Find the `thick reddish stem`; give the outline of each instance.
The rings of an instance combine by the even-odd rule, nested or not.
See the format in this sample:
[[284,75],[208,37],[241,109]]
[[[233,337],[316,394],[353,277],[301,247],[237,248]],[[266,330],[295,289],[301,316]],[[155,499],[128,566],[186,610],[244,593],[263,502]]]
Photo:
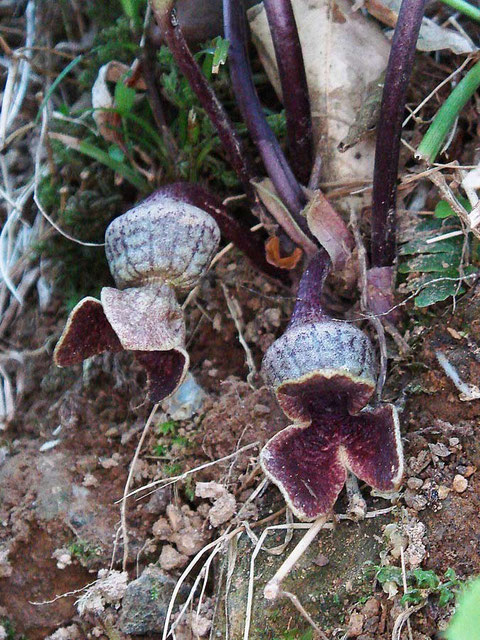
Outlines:
[[324,283],[331,269],[332,265],[330,258],[325,249],[320,248],[317,254],[311,259],[302,275],[297,292],[296,303],[289,323],[289,327],[302,323],[314,321],[318,321],[323,318],[328,317],[323,307],[322,296]]
[[298,179],[304,184],[308,182],[313,160],[313,145],[311,112],[307,81],[302,51],[291,0],[263,0],[273,41],[286,116],[289,154],[293,170]]
[[407,88],[413,65],[415,53],[415,48],[427,0],[403,0],[394,33],[385,79],[379,123],[377,129],[377,136],[372,201],[372,267],[392,266],[395,260],[396,240],[396,199],[397,181],[402,125],[404,114]]
[[301,188],[294,175],[273,132],[268,124],[255,88],[247,52],[246,35],[246,24],[243,0],[223,0],[225,37],[230,41],[229,56],[229,61],[232,83],[239,106],[253,140],[259,151],[268,174],[278,194],[299,226],[308,234],[308,229],[305,219],[299,214],[305,203],[305,198]]
[[257,201],[251,181],[255,175],[253,167],[244,152],[240,138],[221,103],[196,62],[185,40],[172,8],[173,2],[159,3],[154,0],[152,6],[154,14],[163,36],[177,63],[217,131],[228,158],[240,181],[247,195],[252,202]]

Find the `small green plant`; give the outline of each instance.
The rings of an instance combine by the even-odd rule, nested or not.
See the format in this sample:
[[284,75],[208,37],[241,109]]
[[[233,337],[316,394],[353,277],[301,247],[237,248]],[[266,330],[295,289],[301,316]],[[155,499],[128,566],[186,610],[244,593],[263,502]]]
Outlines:
[[69,544],[67,548],[70,553],[73,557],[77,558],[80,563],[85,566],[90,561],[99,554],[99,548],[93,546],[88,542],[84,540],[78,539]]
[[169,420],[164,422],[159,425],[157,429],[159,434],[163,435],[164,436],[170,435],[174,435],[176,431],[177,427],[177,422],[173,420]]
[[[408,292],[419,291],[414,299],[415,306],[420,308],[427,307],[456,295],[463,293],[465,289],[460,283],[460,275],[468,275],[475,272],[476,268],[471,264],[464,264],[469,257],[471,262],[478,262],[478,241],[473,238],[468,238],[464,247],[465,238],[463,234],[448,238],[432,243],[427,243],[428,239],[461,229],[460,222],[446,201],[440,201],[435,208],[435,215],[431,218],[422,221],[417,225],[415,238],[400,246],[398,252],[401,260],[398,270],[400,274],[404,274],[406,278],[402,286],[402,290]],[[459,197],[459,200],[468,211],[470,207],[466,199]]]
[[156,585],[155,585],[151,588],[150,593],[150,598],[153,602],[154,601],[158,600],[160,593],[159,587]]
[[195,493],[194,482],[192,476],[187,476],[184,481],[183,484],[184,492],[187,499],[191,502],[193,502],[195,498]]
[[456,610],[444,635],[447,640],[480,640],[480,579],[478,578],[468,584],[465,589],[460,592],[457,601]]
[[168,464],[163,466],[162,468],[163,474],[165,477],[172,477],[176,476],[180,474],[182,470],[182,465],[179,463],[171,463],[173,464]]
[[7,618],[1,618],[0,623],[3,627],[6,633],[5,640],[27,640],[26,636],[22,634],[21,636],[17,636],[15,632],[15,625]]
[[[191,444],[187,437],[176,434],[178,426],[176,421],[170,420],[162,423],[156,428],[160,436],[162,436],[162,441],[157,443],[154,447],[154,455],[160,457],[164,457],[168,456],[172,447],[174,446],[186,448]],[[163,441],[168,438],[167,442]]]
[[[418,568],[406,573],[407,591],[402,597],[400,601],[401,605],[416,605],[425,601],[432,596],[438,597],[438,606],[443,607],[454,599],[461,582],[452,568],[447,568],[442,581],[433,570],[425,570]],[[394,582],[398,587],[403,587],[403,576],[402,571],[399,567],[391,566],[376,567],[376,578],[382,586],[388,582]]]

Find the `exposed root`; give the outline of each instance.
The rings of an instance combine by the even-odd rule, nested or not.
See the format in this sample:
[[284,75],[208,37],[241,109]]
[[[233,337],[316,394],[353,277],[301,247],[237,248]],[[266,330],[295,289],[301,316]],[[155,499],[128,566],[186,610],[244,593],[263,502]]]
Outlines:
[[258,372],[250,349],[243,335],[243,322],[241,318],[241,311],[237,301],[229,293],[227,288],[224,283],[221,283],[222,290],[230,313],[238,333],[238,339],[245,353],[247,365],[250,373],[247,376],[247,381],[252,388],[254,388],[253,381]]
[[[185,479],[190,475],[204,469],[230,459],[245,451],[259,446],[259,442],[256,442],[249,444],[226,456],[221,458],[201,465],[185,472],[178,476],[159,479],[132,491],[126,496],[127,498],[157,486],[163,485],[163,487],[171,485]],[[141,496],[141,498],[147,497],[151,492]],[[116,503],[120,502],[122,500],[118,500]]]
[[348,502],[347,514],[351,516],[353,520],[357,521],[362,520],[365,518],[367,511],[367,504],[360,491],[356,476],[349,471],[347,475],[346,483],[345,484]]
[[269,580],[264,589],[264,595],[266,599],[273,600],[277,598],[280,592],[280,588],[281,584],[313,541],[318,533],[324,526],[329,517],[322,515],[312,524],[305,535],[296,546],[277,571],[273,577]]
[[292,603],[299,612],[316,632],[321,639],[322,640],[328,640],[328,638],[322,630],[314,621],[305,609],[301,603],[296,595],[290,592],[281,590],[278,595],[280,597],[287,597]]
[[157,410],[160,405],[156,404],[152,409],[139,440],[134,456],[131,463],[121,503],[121,524],[123,544],[123,557],[122,568],[125,572],[128,559],[128,533],[126,517],[127,499],[129,496],[129,491],[135,467],[137,461],[145,439]]

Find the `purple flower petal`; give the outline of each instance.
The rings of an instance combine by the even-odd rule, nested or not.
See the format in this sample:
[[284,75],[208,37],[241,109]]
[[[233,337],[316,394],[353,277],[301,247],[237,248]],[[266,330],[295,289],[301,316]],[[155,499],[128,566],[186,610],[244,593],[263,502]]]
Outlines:
[[117,336],[104,313],[101,303],[93,297],[87,297],[80,301],[71,312],[64,330],[54,352],[54,360],[57,366],[64,367],[77,364],[90,357],[106,351],[121,351],[123,348]]
[[274,436],[261,451],[261,463],[266,475],[279,487],[292,511],[302,520],[312,520],[331,511],[346,479],[348,469],[371,486],[382,491],[392,491],[397,488],[403,472],[402,453],[396,411],[392,404],[374,409],[366,409],[357,415],[324,413],[315,415],[311,423],[291,425]]
[[120,290],[108,287],[102,288],[101,299],[104,311],[108,319],[116,333],[124,349],[139,351],[167,351],[184,345],[185,336],[185,325],[182,311],[176,299],[173,288],[167,284],[157,284],[153,283],[142,287]]
[[331,436],[335,434],[334,428],[325,432],[319,424],[312,424],[308,426],[292,425],[282,430],[271,439],[262,450],[260,461],[265,473],[280,489],[288,505],[300,520],[314,520],[320,515],[330,512],[345,482],[347,469],[341,459],[338,439]]
[[152,402],[157,403],[162,401],[175,392],[178,387],[183,381],[188,370],[189,362],[189,355],[182,349],[174,349],[166,351],[135,351],[135,357],[146,370],[149,397]]
[[357,428],[345,446],[346,462],[347,467],[359,478],[376,489],[383,492],[390,492],[397,489],[403,476],[403,458],[398,416],[396,409],[393,405],[387,404],[373,409],[367,408],[356,416]]

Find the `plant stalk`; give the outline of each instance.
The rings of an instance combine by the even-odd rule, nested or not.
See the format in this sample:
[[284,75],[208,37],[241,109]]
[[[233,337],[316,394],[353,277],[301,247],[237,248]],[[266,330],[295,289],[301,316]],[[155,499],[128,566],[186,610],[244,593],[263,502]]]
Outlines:
[[417,149],[416,156],[429,162],[434,162],[443,145],[444,141],[452,127],[459,113],[474,94],[480,85],[480,61],[473,66],[453,90],[439,110]]
[[480,22],[480,9],[467,2],[464,0],[440,0],[445,4],[457,11],[478,22]]
[[194,58],[186,42],[173,10],[173,0],[151,0],[151,5],[157,22],[162,32],[163,37],[174,57],[181,71],[187,79],[191,88],[194,92],[218,133],[221,142],[227,154],[228,158],[240,181],[248,197],[253,203],[257,200],[251,181],[255,175],[254,168],[245,154],[241,140],[225,110]]
[[307,184],[313,160],[313,145],[311,111],[307,81],[301,45],[293,10],[291,0],[263,0],[273,41],[286,116],[289,155],[293,171],[302,184]]
[[403,0],[394,33],[384,84],[379,123],[377,129],[372,201],[372,215],[371,262],[374,267],[390,266],[394,264],[396,245],[396,201],[397,181],[402,125],[404,114],[407,88],[413,65],[415,53],[415,48],[427,0]]
[[247,52],[246,27],[245,12],[243,0],[223,0],[225,37],[230,41],[229,56],[230,73],[235,94],[242,114],[253,140],[259,151],[268,174],[279,196],[299,226],[308,233],[306,221],[300,214],[306,201],[301,188],[293,173],[277,140],[268,124],[255,88]]
[[302,275],[297,292],[295,306],[288,326],[290,327],[301,324],[318,321],[327,317],[324,308],[322,298],[324,284],[326,279],[332,268],[332,264],[329,255],[322,246],[319,250],[309,262]]

